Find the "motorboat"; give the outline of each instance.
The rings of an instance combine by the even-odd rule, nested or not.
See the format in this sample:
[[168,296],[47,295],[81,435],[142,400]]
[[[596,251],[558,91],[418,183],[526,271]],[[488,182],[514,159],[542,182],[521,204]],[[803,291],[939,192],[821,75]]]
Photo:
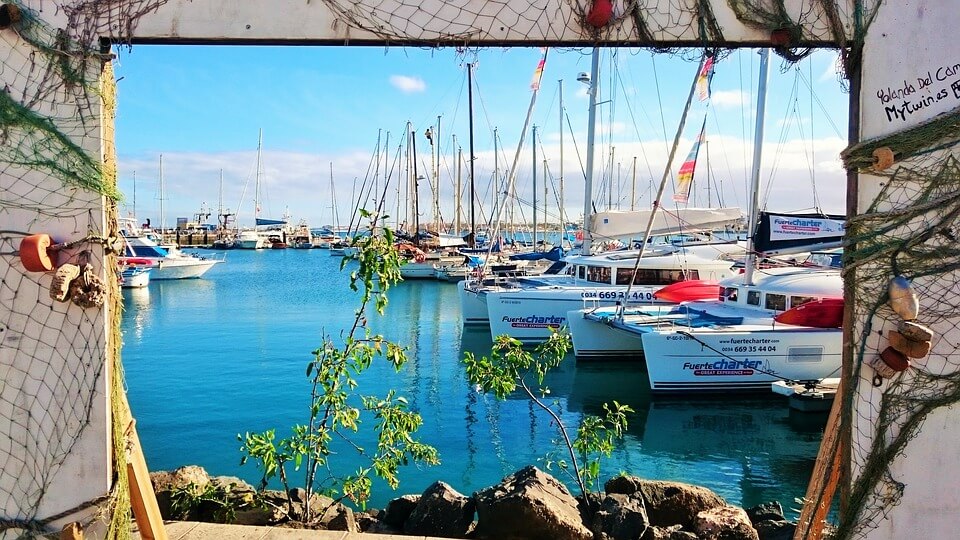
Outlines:
[[149,261],[144,261],[144,265],[136,264],[135,259],[132,263],[130,259],[124,260],[120,259],[120,286],[123,288],[143,288],[149,285],[151,270]]
[[183,252],[174,246],[162,247],[137,226],[135,220],[123,217],[120,221],[120,232],[125,244],[122,260],[132,258],[147,262],[152,270],[150,279],[157,280],[164,280],[198,278],[223,260],[200,257]]

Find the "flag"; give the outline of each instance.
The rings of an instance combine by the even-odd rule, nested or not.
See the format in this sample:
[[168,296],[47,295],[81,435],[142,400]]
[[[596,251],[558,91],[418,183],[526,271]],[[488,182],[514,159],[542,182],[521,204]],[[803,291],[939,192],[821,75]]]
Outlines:
[[533,74],[532,80],[530,86],[533,91],[537,91],[539,90],[542,74],[545,64],[547,51],[544,48],[543,52],[543,56],[540,60]]
[[713,56],[708,56],[698,76],[696,83],[699,101],[704,101],[710,97],[710,83],[713,75],[714,61]]
[[679,170],[677,188],[673,198],[674,202],[688,202],[689,195],[692,184],[700,144],[704,141],[705,133],[705,126],[706,118],[705,118],[699,135],[693,145],[689,154]]

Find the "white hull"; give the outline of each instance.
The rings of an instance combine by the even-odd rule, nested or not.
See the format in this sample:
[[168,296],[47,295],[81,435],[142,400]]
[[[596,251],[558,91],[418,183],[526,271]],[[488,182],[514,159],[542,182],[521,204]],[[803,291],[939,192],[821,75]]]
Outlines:
[[[641,339],[639,335],[621,329],[607,323],[616,316],[616,309],[612,307],[599,309],[582,309],[568,312],[568,325],[572,340],[575,355],[578,361],[587,360],[642,360],[644,357]],[[638,309],[655,316],[661,311],[673,309],[673,304]]]
[[145,269],[134,269],[124,270],[121,275],[121,288],[140,288],[147,287],[149,284],[152,269],[147,268]]
[[200,259],[160,259],[157,266],[152,267],[151,276],[151,280],[167,280],[199,278],[209,270],[216,264],[222,262],[218,260]]
[[235,242],[235,249],[259,249],[263,248],[263,243],[262,239],[256,238],[258,239],[237,239]]
[[484,294],[466,286],[472,282],[465,280],[457,283],[461,309],[462,323],[467,326],[478,325],[489,325],[488,312]]
[[432,262],[424,262],[420,263],[416,262],[408,261],[400,267],[399,271],[402,278],[407,279],[434,279],[436,268]]
[[681,333],[670,331],[644,333],[642,337],[651,389],[656,392],[675,392],[745,390],[769,391],[772,383],[784,379],[804,381],[821,379],[837,375],[841,364],[842,331],[838,329],[819,329],[781,325],[774,328],[740,326],[734,331],[706,329]]
[[[505,333],[522,342],[531,343],[543,341],[549,338],[551,332],[567,325],[567,312],[592,307],[614,306],[617,301],[622,301],[627,293],[627,286],[607,286],[549,287],[532,289],[517,289],[487,292],[486,299],[491,335],[495,337]],[[653,293],[661,287],[635,286],[630,289],[629,302],[654,303]]]

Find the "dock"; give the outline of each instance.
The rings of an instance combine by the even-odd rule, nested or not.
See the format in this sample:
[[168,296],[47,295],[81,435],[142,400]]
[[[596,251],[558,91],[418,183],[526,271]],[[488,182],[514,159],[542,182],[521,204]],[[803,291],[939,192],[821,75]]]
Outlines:
[[797,383],[779,381],[772,384],[772,391],[777,394],[782,395],[788,398],[790,408],[796,410],[804,412],[829,412],[836,395],[840,380],[839,378],[828,378],[820,381],[813,386]]

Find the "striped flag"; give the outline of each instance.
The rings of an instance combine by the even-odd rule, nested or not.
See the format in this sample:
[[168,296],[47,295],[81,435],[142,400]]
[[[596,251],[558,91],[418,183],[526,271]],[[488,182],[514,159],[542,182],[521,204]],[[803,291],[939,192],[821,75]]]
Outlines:
[[676,202],[680,202],[684,203],[688,202],[690,190],[691,190],[698,154],[700,144],[705,140],[705,118],[699,135],[694,143],[686,160],[682,165],[679,171],[677,189],[672,199]]
[[712,56],[708,56],[698,76],[696,84],[699,101],[706,101],[710,96],[710,83],[713,75],[714,65],[714,60]]
[[542,75],[545,64],[547,53],[547,49],[543,48],[543,55],[538,64],[533,74],[533,77],[530,86],[533,91],[538,91],[539,89]]

